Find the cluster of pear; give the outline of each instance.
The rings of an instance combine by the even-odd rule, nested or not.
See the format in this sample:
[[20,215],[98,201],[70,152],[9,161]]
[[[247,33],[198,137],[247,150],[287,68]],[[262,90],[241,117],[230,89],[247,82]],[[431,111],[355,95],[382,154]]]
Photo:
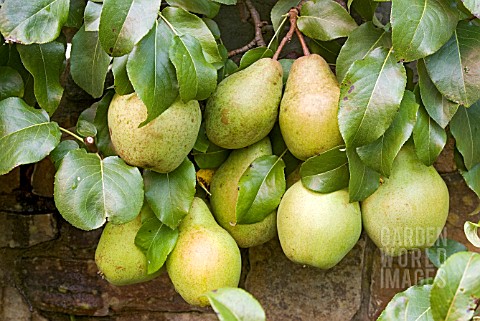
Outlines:
[[[189,212],[179,227],[179,237],[174,249],[167,259],[166,268],[175,288],[186,301],[195,305],[207,305],[206,292],[217,288],[238,285],[241,271],[241,258],[239,247],[246,248],[262,244],[278,235],[283,252],[291,261],[324,269],[334,267],[352,249],[360,237],[363,227],[371,239],[388,255],[399,255],[404,250],[429,247],[433,244],[445,223],[448,212],[448,191],[444,182],[434,168],[423,165],[418,159],[412,146],[404,145],[395,160],[391,176],[386,178],[378,190],[361,203],[350,201],[347,189],[325,194],[309,191],[299,180],[287,189],[278,208],[261,221],[253,224],[236,224],[236,208],[239,180],[253,161],[259,157],[272,154],[272,147],[268,135],[278,119],[282,135],[289,150],[297,159],[305,160],[343,143],[337,122],[338,103],[340,92],[338,82],[324,59],[318,55],[313,54],[298,59],[292,64],[284,92],[282,83],[283,71],[279,62],[270,58],[264,58],[223,80],[207,103],[204,116],[207,137],[214,145],[233,150],[226,161],[215,171],[210,188],[210,207],[201,198],[195,198]],[[178,166],[193,148],[202,120],[202,114],[197,101],[183,102],[179,99],[161,115],[143,127],[138,127],[146,117],[146,108],[135,94],[123,96],[115,96],[109,108],[108,119],[112,142],[118,154],[129,164],[163,173],[170,172]],[[157,275],[148,275],[146,258],[133,242],[141,223],[139,219],[118,227],[107,223],[97,248],[96,262],[103,275],[113,284],[122,285],[148,280]]]

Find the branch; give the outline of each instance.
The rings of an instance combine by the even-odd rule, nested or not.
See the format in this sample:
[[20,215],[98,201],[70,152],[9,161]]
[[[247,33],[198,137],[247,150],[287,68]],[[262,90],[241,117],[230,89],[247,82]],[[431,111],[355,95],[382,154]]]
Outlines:
[[306,56],[310,55],[310,52],[308,46],[307,46],[304,38],[303,35],[297,27],[296,26],[295,31],[299,40],[301,44],[304,55]]
[[245,52],[252,48],[257,44],[256,39],[253,39],[251,42],[244,46],[240,48],[238,48],[228,52],[228,57],[232,57]]
[[291,40],[294,33],[297,28],[297,26],[296,22],[298,18],[298,9],[296,8],[291,8],[288,14],[290,22],[290,28],[288,32],[282,40],[277,49],[277,50],[272,58],[272,59],[277,60],[278,60],[279,55],[286,43],[290,41]]

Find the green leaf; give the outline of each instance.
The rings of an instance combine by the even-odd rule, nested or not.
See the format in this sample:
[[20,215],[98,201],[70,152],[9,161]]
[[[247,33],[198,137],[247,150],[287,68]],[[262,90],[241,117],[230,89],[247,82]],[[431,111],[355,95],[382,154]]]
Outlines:
[[34,44],[26,46],[17,44],[17,48],[25,68],[33,75],[34,81],[34,91],[36,99],[41,108],[45,109],[51,116],[59,105],[64,89],[60,82],[60,77],[63,71],[65,56],[65,48],[63,44],[58,42],[52,42],[44,44]]
[[446,99],[438,90],[429,77],[423,58],[417,61],[418,82],[423,103],[430,117],[436,121],[442,128],[445,128],[455,114],[459,106],[459,104]]
[[265,321],[266,319],[265,313],[259,303],[251,294],[240,288],[222,288],[209,292],[206,294],[212,307],[216,313],[220,321]]
[[292,64],[295,62],[295,59],[280,59],[279,62],[281,64],[283,72],[283,77],[282,81],[284,85],[286,84]]
[[23,80],[24,86],[24,93],[23,98],[25,102],[31,106],[35,106],[36,100],[34,93],[34,84],[33,77],[26,69],[21,60],[20,54],[18,52],[16,44],[9,44],[8,47],[8,55],[7,60],[5,65],[14,69],[20,74]]
[[94,98],[98,98],[102,96],[104,88],[104,84],[110,61],[111,58],[103,51],[99,44],[98,32],[90,31],[85,31],[85,27],[83,26],[75,35],[72,40],[71,59],[71,74],[74,81],[78,85]]
[[402,292],[398,293],[394,296],[380,316],[376,321],[396,321],[401,320],[410,321],[434,321],[429,301],[432,285],[427,284],[421,286],[415,285]]
[[244,69],[252,64],[257,61],[263,58],[269,58],[273,57],[273,53],[274,54],[272,50],[265,47],[259,47],[248,50],[242,57],[240,63],[239,70]]
[[82,137],[95,137],[97,133],[97,130],[94,124],[85,120],[79,119],[77,122],[76,129],[77,133]]
[[238,197],[236,205],[236,224],[253,224],[261,221],[277,208],[284,193],[285,193],[286,185],[284,170],[285,166],[284,161],[276,155],[267,155],[256,158],[245,171],[239,181],[238,186]]
[[462,154],[465,166],[469,170],[480,162],[480,100],[469,108],[460,107],[450,123],[450,130],[456,141],[456,147],[460,152]]
[[413,130],[413,137],[416,153],[420,160],[427,166],[431,166],[445,146],[447,139],[446,131],[442,128],[434,121],[430,118],[423,105],[420,105],[417,114],[417,121]]
[[114,57],[112,65],[112,70],[114,77],[114,87],[116,92],[120,95],[124,95],[129,94],[134,92],[133,86],[128,76],[127,69],[128,55],[118,57]]
[[108,157],[102,160],[97,154],[88,153],[83,149],[78,149],[69,152],[63,159],[55,177],[54,197],[56,206],[63,218],[78,229],[89,230],[96,229],[104,224],[107,218],[114,224],[122,224],[132,220],[138,215],[143,203],[143,184],[140,172],[137,167],[132,167],[116,156]]
[[426,67],[433,82],[440,92],[448,99],[468,107],[480,99],[480,27],[472,22],[460,21],[455,32],[445,45],[432,55],[425,58]]
[[333,0],[313,0],[305,3],[301,9],[301,14],[297,22],[298,27],[300,31],[309,37],[315,39],[326,41],[348,36],[357,26],[354,20],[342,6]]
[[309,158],[300,166],[300,174],[303,186],[313,191],[323,193],[330,193],[347,187],[349,182],[348,161],[345,146],[337,146],[320,154],[320,155]]
[[480,197],[480,164],[477,164],[472,168],[468,171],[462,172],[462,174],[469,188],[473,191]]
[[359,14],[364,21],[370,21],[374,18],[376,9],[378,5],[379,4],[371,0],[354,0],[352,4],[352,9]]
[[61,133],[57,123],[50,121],[48,116],[44,111],[30,107],[22,99],[15,97],[11,97],[0,101],[0,151],[0,175],[6,174],[14,168],[20,165],[38,162],[48,155],[60,142]]
[[205,126],[205,122],[202,122],[200,126],[199,132],[195,143],[193,148],[197,151],[201,153],[205,153],[210,145],[211,144],[206,134]]
[[469,252],[460,252],[450,256],[447,260],[438,270],[434,281],[430,296],[430,302],[432,310],[432,314],[435,320],[456,321],[472,320],[480,295],[480,279],[477,272],[480,271],[480,254]]
[[458,252],[467,251],[466,246],[454,240],[446,238],[439,238],[432,247],[427,249],[426,253],[430,261],[438,268],[452,255]]
[[450,0],[413,0],[409,1],[393,0],[391,12],[392,38],[393,45],[396,57],[400,60],[411,61],[422,58],[434,53],[444,45],[452,35],[458,22],[458,13],[456,9],[450,5]]
[[160,8],[161,0],[104,0],[100,18],[99,33],[100,44],[107,53],[113,56],[122,56],[129,53],[138,41],[144,37],[153,26]]
[[88,1],[88,2],[85,9],[84,17],[85,31],[99,31],[100,18],[102,10],[102,5],[91,1]]
[[127,64],[127,69],[128,75],[136,92],[147,107],[148,116],[143,125],[154,119],[169,107],[174,102],[178,95],[178,85],[173,64],[169,61],[169,49],[173,42],[173,33],[163,20],[160,20],[140,42],[135,47],[129,56]]
[[203,169],[210,168],[218,168],[228,157],[230,153],[230,150],[225,149],[218,146],[212,143],[211,142],[205,152],[195,151],[195,149],[192,153],[195,161],[199,168]]
[[49,156],[52,161],[53,162],[56,169],[57,171],[63,159],[70,151],[75,150],[80,148],[77,142],[73,140],[64,140],[59,143],[52,151]]
[[302,0],[280,0],[275,3],[275,4],[271,10],[270,16],[275,33],[276,32],[280,26],[283,20],[287,20],[286,15],[292,7],[296,7],[300,2]]
[[478,18],[480,18],[480,1],[476,0],[462,0],[463,5],[475,16]]
[[370,52],[379,47],[383,47],[390,48],[391,46],[390,33],[386,32],[385,30],[376,28],[372,22],[367,22],[356,29],[350,34],[347,40],[340,50],[336,63],[336,72],[338,81],[341,82],[344,78],[351,65],[358,60],[364,59]]
[[83,22],[84,13],[86,6],[87,5],[85,0],[70,0],[70,6],[69,11],[68,18],[64,26],[66,27],[75,28],[79,29],[82,26]]
[[480,226],[480,224],[467,221],[464,225],[464,232],[468,241],[473,245],[476,247],[480,248],[480,238],[478,234],[478,229]]
[[210,18],[215,17],[218,13],[221,6],[217,3],[213,2],[209,0],[198,0],[194,1],[188,0],[168,0],[166,1],[169,5],[182,8],[188,11],[204,15]]
[[281,130],[278,122],[276,122],[273,128],[269,134],[270,139],[272,147],[272,151],[274,155],[281,156],[285,164],[285,176],[287,176],[291,173],[300,165],[301,161],[293,156],[290,151],[288,151],[286,144],[281,133]]
[[6,66],[0,66],[0,101],[6,98],[11,97],[23,97],[24,93],[24,85],[23,80],[20,74],[14,69],[10,67]]
[[196,174],[194,166],[187,158],[183,162],[177,169],[169,173],[163,174],[147,170],[144,171],[145,196],[151,208],[154,212],[158,219],[172,229],[175,229],[180,223],[183,218],[187,215],[194,198],[196,181]]
[[336,40],[328,41],[320,41],[315,39],[311,39],[309,43],[310,52],[318,54],[324,58],[329,64],[335,65],[337,58],[342,47]]
[[179,235],[178,229],[173,230],[158,220],[156,216],[148,219],[143,222],[141,227],[137,233],[135,239],[135,243],[145,255],[147,259],[147,273],[151,274],[159,270],[164,264],[168,256],[175,246]]
[[60,35],[61,29],[68,19],[70,0],[31,0],[27,1],[9,0],[5,0],[0,10],[0,31],[7,41],[15,42],[24,44],[41,43],[45,43],[53,41]]
[[202,19],[197,16],[186,11],[180,8],[170,7],[166,7],[162,12],[162,18],[167,20],[173,27],[178,35],[188,34],[196,38],[201,44],[206,60],[210,63],[219,62],[222,60],[218,49],[216,41],[211,31]]
[[[216,40],[219,40],[221,36],[221,32],[217,23],[213,20],[212,19],[203,17],[202,19],[209,29]],[[223,44],[218,44],[221,45]],[[226,51],[226,48],[225,49]]]
[[400,107],[391,125],[382,136],[372,143],[357,148],[357,152],[362,161],[369,167],[385,176],[389,177],[394,160],[403,145],[411,135],[416,122],[416,117],[419,106],[416,102],[414,93],[406,90],[400,106]]
[[218,72],[218,77],[217,81],[218,83],[230,75],[234,73],[238,70],[238,66],[236,64],[232,59],[228,59],[225,63],[223,68],[221,68]]
[[406,85],[406,72],[403,64],[397,62],[392,53],[391,49],[377,48],[372,51],[362,60],[355,61],[349,69],[341,84],[341,88],[338,118],[340,130],[347,147],[355,147],[371,143],[380,137],[391,124],[400,105]]
[[222,4],[229,5],[233,5],[237,4],[237,0],[212,0],[212,1]]
[[350,180],[349,181],[349,196],[350,202],[361,201],[368,197],[376,191],[380,185],[380,174],[372,169],[368,167],[362,162],[355,149],[351,148],[347,148],[347,155],[349,163]]
[[186,34],[181,36],[175,36],[173,44],[170,48],[169,56],[176,69],[176,73],[179,86],[180,96],[182,100],[186,102],[192,100],[204,100],[208,98],[216,88],[217,82],[217,71],[212,65],[205,60],[200,42],[194,37]]

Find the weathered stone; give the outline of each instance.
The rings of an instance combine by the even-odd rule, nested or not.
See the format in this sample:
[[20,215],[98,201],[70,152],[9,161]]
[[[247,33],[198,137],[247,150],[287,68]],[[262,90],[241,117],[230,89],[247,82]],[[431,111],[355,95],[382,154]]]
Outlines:
[[8,173],[0,176],[0,194],[3,193],[10,193],[15,189],[19,188],[20,186],[20,169],[18,166]]
[[277,238],[263,245],[250,249],[250,263],[251,269],[247,277],[245,285],[246,289],[256,297],[264,308],[269,320],[350,320],[359,308],[361,300],[362,271],[365,240],[362,238],[344,259],[336,266],[329,270],[322,270],[293,263],[286,258]]
[[31,178],[32,192],[36,195],[47,197],[53,197],[54,189],[54,182],[55,168],[51,160],[47,157],[38,163],[34,165],[34,170]]
[[27,304],[23,299],[21,295],[16,288],[12,287],[7,287],[1,288],[0,286],[0,320],[5,321],[31,321],[31,314],[29,308]]
[[27,247],[31,246],[54,239],[57,235],[56,221],[52,214],[26,215],[9,214],[0,212],[0,247],[8,247],[12,248],[21,247]]
[[[75,316],[75,321],[148,321],[152,320],[159,321],[218,321],[218,319],[214,313],[184,312],[179,313],[171,312],[152,312],[134,311],[130,311],[117,316],[100,317],[86,316]],[[71,321],[70,315],[47,313],[45,315],[48,317],[48,321]]]

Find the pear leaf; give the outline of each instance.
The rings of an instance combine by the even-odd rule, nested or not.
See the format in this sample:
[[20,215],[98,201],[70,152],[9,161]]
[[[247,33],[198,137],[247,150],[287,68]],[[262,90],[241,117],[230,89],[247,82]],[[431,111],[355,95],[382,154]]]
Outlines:
[[259,47],[248,50],[244,55],[243,55],[240,61],[240,65],[238,70],[244,69],[246,68],[258,60],[264,58],[269,58],[273,57],[274,52],[270,49],[265,47]]
[[375,12],[378,5],[378,3],[374,1],[368,0],[354,0],[356,1],[351,0],[353,1],[351,4],[351,9],[352,9],[360,15],[364,21],[371,21],[375,19],[376,19]]
[[308,159],[300,166],[300,174],[303,186],[313,191],[323,193],[330,193],[347,187],[349,180],[348,161],[345,146],[337,146],[318,155]]
[[99,31],[100,18],[102,9],[102,5],[91,1],[88,1],[88,2],[85,9],[84,17],[85,31]]
[[440,238],[435,242],[436,243],[425,251],[430,261],[439,269],[443,263],[452,255],[458,252],[467,251],[466,246],[454,240],[446,238]]
[[8,66],[0,66],[0,100],[10,97],[17,97],[21,98],[24,94],[24,85],[23,80],[21,76],[18,71]]
[[148,203],[158,219],[172,229],[177,228],[181,221],[188,213],[194,198],[196,182],[196,172],[193,164],[186,158],[178,168],[171,172],[163,174],[148,170],[144,170],[145,195]]
[[78,143],[76,141],[72,140],[65,140],[60,142],[50,154],[49,156],[52,161],[53,162],[56,169],[57,171],[63,159],[71,150],[75,150],[80,148]]
[[65,27],[69,27],[79,29],[83,23],[84,12],[87,4],[84,0],[70,0],[70,4],[69,9],[68,18],[64,25]]
[[135,237],[135,243],[145,255],[147,259],[147,273],[151,274],[159,270],[164,264],[167,258],[167,257],[174,248],[178,239],[179,234],[178,229],[173,230],[163,223],[159,221],[157,217],[151,217],[142,222],[142,224]]
[[296,7],[301,1],[302,0],[279,0],[278,2],[277,0],[271,11],[270,16],[275,33],[276,32],[284,20],[288,20],[287,16],[286,15],[292,7]]
[[464,225],[464,232],[466,236],[466,237],[471,244],[478,248],[480,248],[480,238],[478,234],[478,229],[480,226],[480,224],[467,221]]
[[475,16],[478,18],[480,18],[480,1],[476,0],[462,0],[463,5]]
[[255,159],[245,171],[239,181],[238,186],[238,197],[236,207],[236,223],[241,224],[250,224],[262,221],[266,217],[277,208],[284,193],[285,193],[286,185],[284,170],[285,166],[284,161],[276,155],[266,155]]
[[262,307],[256,299],[251,294],[240,288],[221,288],[207,293],[206,295],[212,307],[216,313],[220,321],[266,321],[266,316]]
[[353,148],[347,148],[347,153],[349,168],[350,175],[349,184],[349,196],[350,202],[361,201],[365,199],[376,191],[380,185],[380,174],[367,166],[363,163],[358,155],[357,151]]
[[127,67],[128,55],[118,57],[114,57],[112,65],[112,70],[114,77],[114,84],[115,92],[120,95],[124,95],[133,93],[134,89],[127,72]]
[[335,65],[337,58],[342,47],[336,40],[326,41],[322,41],[313,39],[309,44],[309,46],[311,53],[315,53],[323,57],[328,64]]
[[480,162],[480,101],[477,102],[469,108],[460,107],[450,123],[450,130],[456,141],[456,147],[463,157],[465,167],[469,170],[471,169]]
[[81,136],[85,138],[86,137],[95,137],[97,133],[97,130],[94,124],[90,122],[85,120],[79,119],[77,122],[76,129],[77,133]]
[[282,158],[285,163],[285,175],[287,176],[291,173],[303,162],[296,158],[295,158],[287,148],[286,144],[281,133],[281,130],[278,122],[276,122],[273,128],[269,134],[270,141],[271,141],[273,155],[282,156]]
[[434,321],[431,310],[429,298],[432,287],[432,285],[427,284],[422,286],[417,285],[413,286],[402,292],[398,293],[394,296],[380,316],[376,321],[386,321],[409,320]]
[[237,4],[237,0],[212,0],[212,1],[222,4],[229,5],[233,5]]
[[480,164],[477,164],[469,170],[464,172],[462,172],[462,176],[464,177],[465,181],[470,189],[473,191],[480,197]]
[[140,212],[143,202],[143,182],[139,169],[128,165],[117,156],[108,157],[102,160],[97,154],[88,153],[83,149],[69,151],[63,159],[55,176],[54,198],[56,207],[65,220],[79,229],[90,230],[98,228],[104,224],[107,218],[114,224],[122,224],[133,220]]
[[480,271],[480,254],[471,252],[459,252],[449,257],[443,265],[439,269],[436,274],[430,296],[430,302],[433,316],[435,320],[456,321],[466,321],[472,319],[480,297],[480,279],[477,272]]
[[167,0],[166,2],[171,6],[179,7],[184,9],[184,10],[196,13],[205,15],[207,17],[211,18],[215,17],[218,13],[220,9],[220,4],[216,3],[209,0],[198,0],[194,1],[188,0]]
[[0,175],[6,174],[14,168],[20,165],[38,162],[47,156],[60,142],[61,134],[58,124],[50,121],[48,115],[42,110],[36,109],[27,105],[22,99],[15,97],[10,97],[0,101],[0,151]]
[[210,144],[205,152],[202,152],[194,150],[193,149],[192,154],[197,165],[201,169],[214,168],[218,168],[228,157],[230,153],[230,150],[222,148],[212,143]]

